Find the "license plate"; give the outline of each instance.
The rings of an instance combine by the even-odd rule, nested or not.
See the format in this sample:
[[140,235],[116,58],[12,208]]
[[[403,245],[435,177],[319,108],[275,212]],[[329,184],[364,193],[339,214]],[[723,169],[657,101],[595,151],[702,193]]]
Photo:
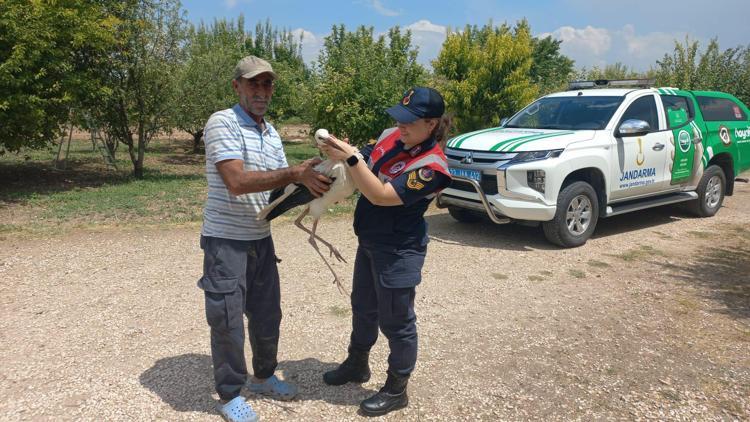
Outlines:
[[460,177],[469,178],[477,181],[481,181],[481,173],[478,171],[469,169],[449,168],[449,171],[451,175]]

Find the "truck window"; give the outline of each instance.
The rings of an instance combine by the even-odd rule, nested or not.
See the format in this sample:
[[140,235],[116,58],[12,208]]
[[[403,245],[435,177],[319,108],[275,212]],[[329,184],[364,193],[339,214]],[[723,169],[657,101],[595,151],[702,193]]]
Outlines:
[[670,129],[678,128],[686,124],[694,118],[694,111],[691,103],[686,97],[670,95],[661,95],[661,99],[666,113],[668,125]]
[[637,99],[627,108],[620,121],[620,124],[627,120],[632,119],[642,120],[648,123],[650,127],[650,132],[655,132],[659,130],[658,121],[658,117],[656,105],[653,95],[649,95]]
[[697,96],[698,105],[703,115],[704,121],[746,121],[747,117],[741,107],[733,101],[729,99],[703,96]]
[[566,96],[564,97],[548,97],[537,100],[516,115],[506,123],[505,128],[561,129],[568,130],[601,130],[605,127],[623,100],[623,97],[611,96]]

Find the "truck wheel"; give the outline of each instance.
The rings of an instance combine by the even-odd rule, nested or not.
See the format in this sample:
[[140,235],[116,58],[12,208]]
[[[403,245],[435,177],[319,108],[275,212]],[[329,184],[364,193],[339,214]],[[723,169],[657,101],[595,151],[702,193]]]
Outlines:
[[690,202],[689,206],[691,212],[700,217],[709,217],[715,215],[720,208],[724,199],[726,180],[723,170],[719,166],[711,165],[705,171],[699,183],[696,191],[699,196],[697,200]]
[[481,220],[481,216],[476,213],[469,210],[457,207],[448,207],[449,214],[456,220],[463,223],[473,223],[477,222]]
[[594,232],[598,219],[599,212],[597,195],[592,186],[585,182],[577,181],[565,187],[560,193],[558,197],[556,213],[553,219],[542,223],[544,234],[550,242],[563,247],[575,247],[583,245]]

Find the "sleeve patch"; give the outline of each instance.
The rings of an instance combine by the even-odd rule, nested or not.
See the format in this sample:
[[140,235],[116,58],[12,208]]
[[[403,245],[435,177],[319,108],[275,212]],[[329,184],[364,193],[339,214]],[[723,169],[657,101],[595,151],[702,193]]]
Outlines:
[[418,172],[414,171],[413,171],[409,173],[406,185],[409,189],[416,190],[420,190],[424,188],[425,186],[426,185],[419,180]]
[[431,168],[425,167],[418,169],[418,176],[422,181],[427,182],[431,181],[434,177],[434,172]]

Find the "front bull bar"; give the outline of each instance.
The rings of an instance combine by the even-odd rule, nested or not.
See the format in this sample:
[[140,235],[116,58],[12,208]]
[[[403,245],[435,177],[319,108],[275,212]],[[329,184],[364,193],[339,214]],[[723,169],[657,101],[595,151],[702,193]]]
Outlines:
[[[486,198],[486,196],[479,182],[473,179],[459,176],[452,176],[452,179],[470,184],[475,190],[479,197],[485,212],[492,221],[497,224],[507,224],[511,222],[511,219],[506,217],[501,218],[496,215]],[[449,205],[444,202],[442,197],[443,193],[442,192],[437,195],[437,202],[436,204],[438,208],[447,208]],[[453,201],[451,198],[447,201]]]

